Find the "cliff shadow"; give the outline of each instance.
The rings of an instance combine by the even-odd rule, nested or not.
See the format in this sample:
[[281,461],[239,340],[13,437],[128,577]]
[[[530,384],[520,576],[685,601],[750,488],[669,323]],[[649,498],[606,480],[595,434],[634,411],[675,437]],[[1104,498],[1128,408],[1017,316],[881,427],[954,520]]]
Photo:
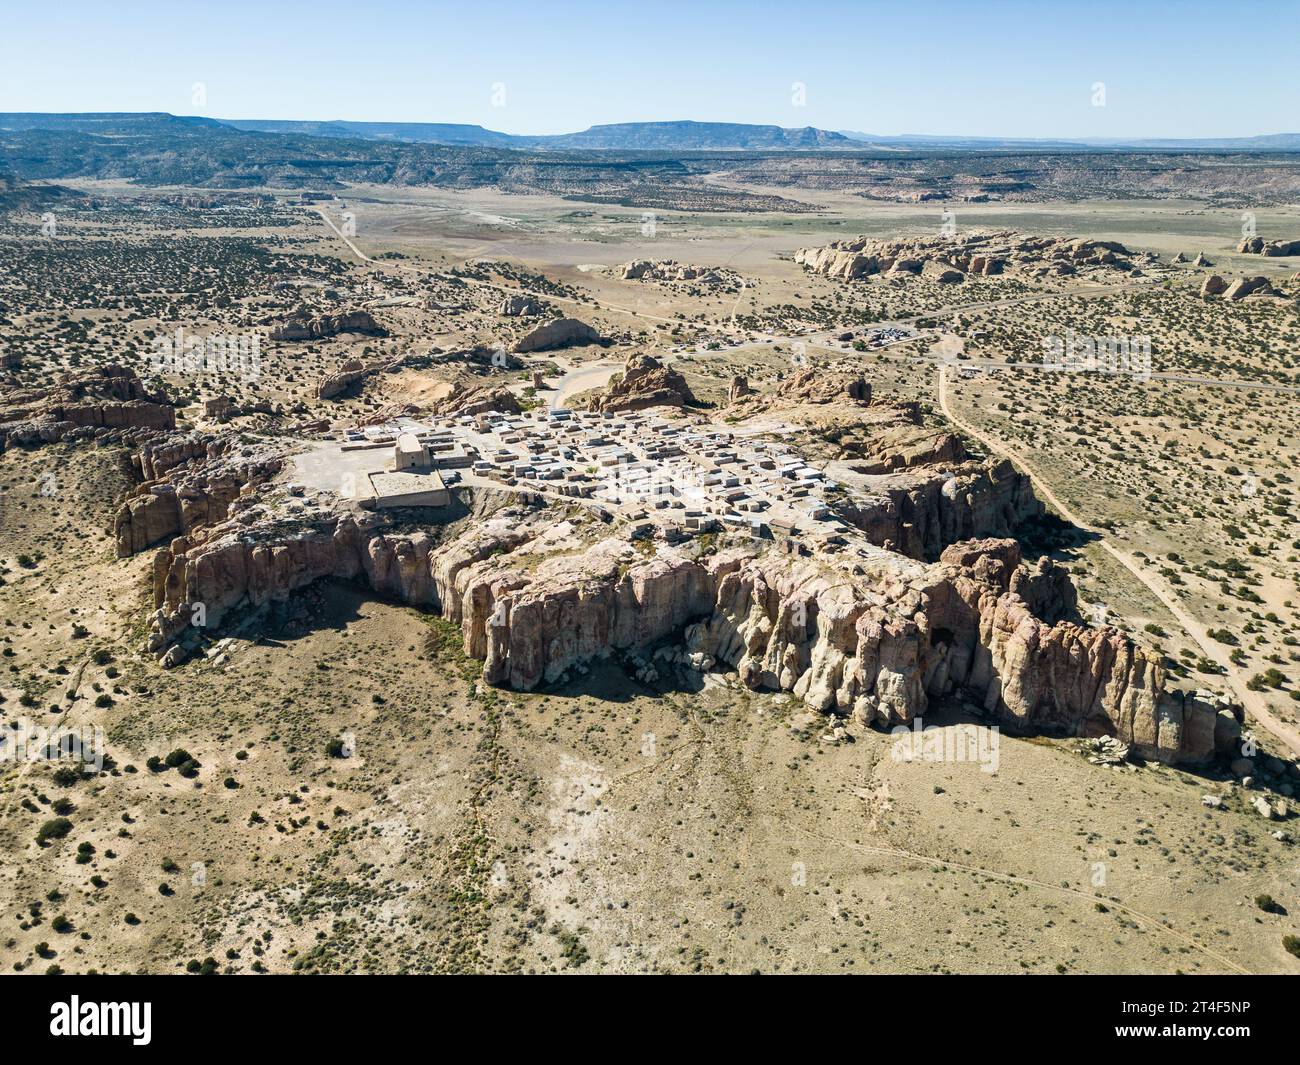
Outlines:
[[350,625],[363,619],[363,606],[381,597],[362,585],[342,580],[322,580],[305,587],[285,600],[266,604],[259,626],[260,642],[270,647],[284,647],[320,631],[343,631]]
[[1016,530],[1016,537],[1021,545],[1022,557],[1029,562],[1044,556],[1049,557],[1055,562],[1066,563],[1079,560],[1080,552],[1084,547],[1101,539],[1100,534],[1073,524],[1053,513],[1047,512],[1041,516],[1022,523]]
[[531,694],[540,694],[559,699],[575,699],[586,697],[603,702],[626,703],[638,696],[657,697],[663,693],[660,689],[637,680],[630,666],[617,656],[601,659],[594,659],[587,663],[587,671],[549,684],[541,684],[531,690]]

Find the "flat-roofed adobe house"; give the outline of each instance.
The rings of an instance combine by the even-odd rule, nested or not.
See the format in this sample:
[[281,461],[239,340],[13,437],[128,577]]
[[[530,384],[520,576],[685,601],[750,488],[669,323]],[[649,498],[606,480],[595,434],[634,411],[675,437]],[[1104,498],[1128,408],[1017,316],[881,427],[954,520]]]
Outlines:
[[429,467],[432,463],[427,446],[421,443],[415,434],[410,432],[403,432],[398,436],[394,449],[394,471],[398,472],[409,469]]

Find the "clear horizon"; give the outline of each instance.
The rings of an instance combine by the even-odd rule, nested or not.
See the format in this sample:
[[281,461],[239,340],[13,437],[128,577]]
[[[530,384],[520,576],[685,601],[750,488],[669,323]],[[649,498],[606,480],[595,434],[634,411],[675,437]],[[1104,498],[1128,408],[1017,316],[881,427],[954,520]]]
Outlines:
[[1245,2],[1232,7],[1228,27],[1221,3],[1027,3],[1015,0],[972,8],[944,0],[918,18],[891,5],[834,2],[803,10],[763,3],[692,5],[670,0],[647,13],[582,0],[550,11],[510,2],[476,8],[437,3],[415,10],[384,0],[362,10],[331,2],[273,7],[238,0],[216,11],[146,1],[124,12],[76,0],[51,8],[19,0],[9,20],[0,110],[19,112],[165,112],[231,119],[461,123],[518,135],[569,133],[604,124],[688,120],[821,128],[874,134],[1029,139],[1246,137],[1297,131],[1300,95],[1284,62],[1250,58],[1252,39],[1263,57],[1269,42],[1300,39],[1300,2]]

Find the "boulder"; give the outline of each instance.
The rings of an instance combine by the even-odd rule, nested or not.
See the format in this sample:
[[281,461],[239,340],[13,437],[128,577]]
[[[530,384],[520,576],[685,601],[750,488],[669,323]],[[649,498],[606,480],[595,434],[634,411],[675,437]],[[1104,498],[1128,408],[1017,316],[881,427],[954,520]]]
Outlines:
[[538,315],[543,312],[540,304],[533,297],[524,295],[515,295],[506,298],[501,305],[498,312],[503,316],[512,317],[529,317]]
[[1270,290],[1268,279],[1262,276],[1240,278],[1231,283],[1224,293],[1225,299],[1230,300],[1238,300],[1255,293]]
[[596,329],[580,320],[572,318],[559,318],[535,328],[516,343],[513,350],[517,353],[550,350],[581,345],[598,344],[602,342],[602,338]]

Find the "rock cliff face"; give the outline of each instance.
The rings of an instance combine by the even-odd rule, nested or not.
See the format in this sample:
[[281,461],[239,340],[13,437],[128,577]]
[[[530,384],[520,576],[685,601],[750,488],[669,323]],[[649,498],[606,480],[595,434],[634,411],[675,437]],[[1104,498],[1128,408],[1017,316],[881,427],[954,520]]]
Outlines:
[[111,432],[175,428],[175,410],[164,398],[147,393],[135,372],[119,365],[107,365],[82,373],[64,374],[51,386],[7,389],[0,398],[0,452],[8,445],[30,445],[55,442],[69,437],[100,436]]
[[593,403],[593,409],[611,412],[634,411],[656,406],[682,407],[697,402],[684,378],[678,371],[666,367],[657,359],[648,355],[630,355],[626,361],[624,372]]
[[277,475],[283,462],[278,455],[265,453],[255,454],[252,448],[235,449],[233,438],[195,434],[146,443],[131,460],[142,481],[135,493],[120,506],[113,525],[118,557],[127,557],[183,533],[226,520],[231,503],[243,493]]
[[156,559],[152,649],[170,665],[181,659],[195,604],[201,603],[212,627],[233,607],[280,599],[324,576],[362,580],[377,592],[440,612],[462,627],[466,653],[482,660],[485,681],[524,690],[555,681],[595,657],[647,648],[684,630],[687,651],[732,668],[747,687],[791,691],[816,711],[852,714],[871,725],[905,725],[922,715],[933,698],[956,695],[974,701],[1008,728],[1117,736],[1145,756],[1171,762],[1201,762],[1229,745],[1239,732],[1237,718],[1203,699],[1166,692],[1159,660],[1113,629],[1089,629],[1069,620],[1076,604],[1068,576],[1048,562],[1027,568],[1011,539],[954,544],[931,566],[886,553],[854,577],[815,562],[744,547],[701,557],[665,544],[647,558],[622,539],[599,540],[583,551],[571,550],[582,531],[543,513],[501,515],[475,524],[467,535],[394,534],[379,516],[346,516],[318,525],[252,526],[258,507],[254,493],[236,502],[226,524],[175,539]]
[[969,276],[987,276],[1013,272],[1036,276],[1075,274],[1082,267],[1131,270],[1130,251],[1117,242],[1085,239],[1036,237],[1006,231],[945,237],[882,241],[866,237],[837,241],[822,247],[798,249],[794,261],[817,273],[847,281],[882,273],[894,276],[921,275],[944,283],[958,282]]
[[443,613],[452,620],[462,620],[469,567],[534,541],[546,544],[549,527],[532,526],[516,513],[478,523],[472,531],[445,544],[432,532],[393,534],[388,517],[374,514],[318,514],[297,518],[269,518],[263,498],[276,491],[268,484],[247,491],[232,504],[227,522],[177,537],[155,557],[154,580],[155,611],[147,649],[180,660],[170,649],[183,646],[191,634],[192,605],[202,603],[207,627],[218,627],[230,609],[280,600],[322,578],[361,579],[376,592]]
[[1067,607],[1051,598],[1062,578],[1050,565],[1027,573],[1014,541],[994,540],[960,545],[936,565],[874,578],[866,588],[828,580],[812,566],[776,567],[764,559],[716,563],[716,601],[712,617],[687,629],[687,646],[733,666],[748,686],[788,689],[818,711],[851,712],[865,722],[881,725],[909,724],[924,712],[931,698],[959,693],[975,701],[1005,725],[1024,731],[1057,730],[1086,735],[1111,734],[1133,744],[1141,755],[1166,761],[1199,762],[1226,748],[1238,733],[1238,719],[1201,699],[1167,693],[1157,657],[1134,647],[1121,633],[1040,618],[1018,591],[1028,591],[1053,614]]
[[1006,537],[1044,513],[1043,506],[1033,493],[1032,483],[1007,460],[982,462],[966,461],[944,471],[926,467],[896,475],[870,495],[848,497],[833,504],[841,519],[863,531],[875,545],[917,559],[935,559],[946,546],[963,540],[993,536]]

